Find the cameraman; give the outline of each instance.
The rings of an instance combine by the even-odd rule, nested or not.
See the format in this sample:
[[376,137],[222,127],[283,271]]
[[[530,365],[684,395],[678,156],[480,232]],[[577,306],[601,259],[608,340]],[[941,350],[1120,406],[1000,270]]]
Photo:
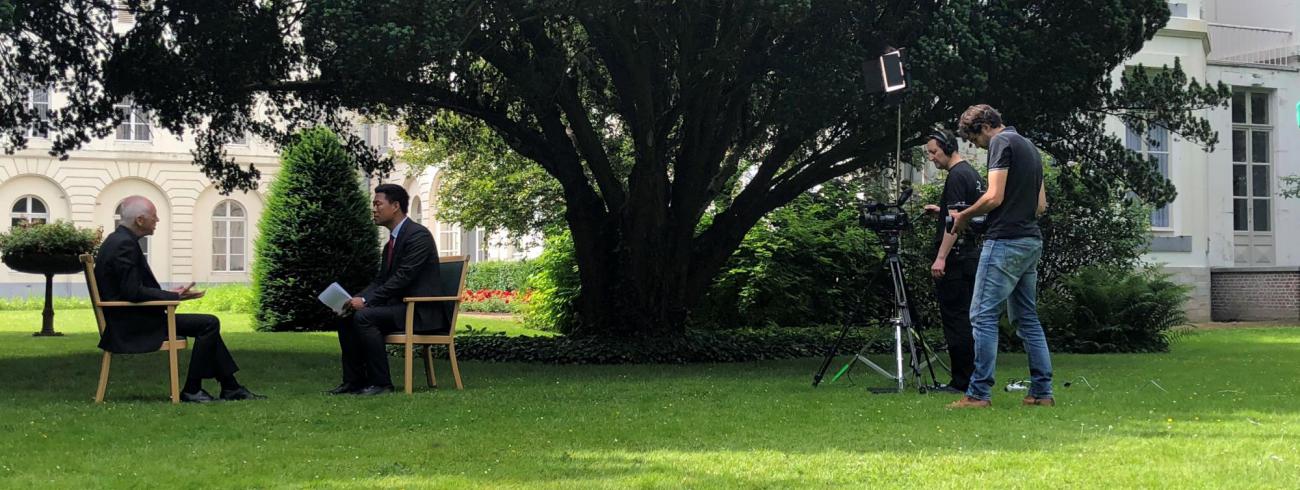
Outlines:
[[952,381],[939,389],[955,393],[963,393],[967,390],[974,368],[974,349],[969,312],[978,262],[978,256],[973,249],[974,243],[959,242],[957,234],[947,233],[944,217],[949,205],[975,203],[983,193],[984,187],[981,175],[959,154],[957,136],[950,131],[944,130],[931,133],[925,146],[928,157],[937,169],[948,172],[939,204],[925,206],[925,212],[940,215],[934,241],[937,251],[931,270],[935,283],[935,294],[940,311],[951,364]]
[[1023,405],[1053,406],[1052,369],[1047,343],[1036,309],[1036,268],[1042,253],[1042,242],[1037,220],[1047,207],[1041,157],[1037,149],[1012,127],[1005,127],[998,112],[990,106],[982,104],[969,107],[959,118],[959,131],[963,137],[988,150],[989,183],[987,192],[969,208],[959,213],[952,211],[955,233],[961,233],[975,215],[988,214],[986,238],[980,255],[970,313],[975,343],[975,370],[965,396],[950,404],[948,408],[989,407],[993,384],[999,331],[998,322],[1004,303],[1008,305],[1010,317],[1024,343],[1030,368],[1031,384]]

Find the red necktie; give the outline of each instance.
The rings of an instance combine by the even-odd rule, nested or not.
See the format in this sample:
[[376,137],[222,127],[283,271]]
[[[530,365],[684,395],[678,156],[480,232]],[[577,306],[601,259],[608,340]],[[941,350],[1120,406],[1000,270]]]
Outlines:
[[390,235],[390,238],[387,242],[385,248],[385,270],[391,268],[392,264],[392,254],[394,246],[395,239],[396,238]]

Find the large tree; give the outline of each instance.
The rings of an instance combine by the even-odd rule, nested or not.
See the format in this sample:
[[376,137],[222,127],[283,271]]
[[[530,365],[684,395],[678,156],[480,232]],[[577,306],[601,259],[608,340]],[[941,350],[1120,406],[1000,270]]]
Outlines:
[[[1192,141],[1213,145],[1216,135],[1192,111],[1222,102],[1224,89],[1188,84],[1180,68],[1125,72],[1126,84],[1113,89],[1111,74],[1169,20],[1164,0],[997,1],[793,0],[204,0],[127,1],[134,24],[118,24],[109,0],[0,0],[4,147],[23,148],[28,126],[48,126],[56,155],[111,132],[121,117],[112,104],[129,96],[169,131],[196,131],[195,160],[225,188],[248,188],[257,172],[226,159],[221,146],[245,130],[282,143],[298,127],[314,123],[339,124],[348,112],[402,120],[417,137],[446,112],[491,129],[512,151],[537,164],[562,187],[565,220],[572,234],[583,286],[577,314],[583,334],[673,336],[683,330],[688,311],[758,219],[820,183],[855,171],[888,166],[900,107],[904,144],[914,144],[935,124],[950,125],[967,104],[989,102],[1046,150],[1081,167],[1090,186],[1122,186],[1159,205],[1173,198],[1173,187],[1102,127],[1104,117],[1115,114],[1138,126],[1155,122]],[[888,100],[865,93],[862,65],[889,47],[908,48],[913,88],[905,99]],[[27,88],[49,84],[71,96],[45,123],[22,102]],[[368,155],[358,160],[364,171],[385,173],[392,164]]]

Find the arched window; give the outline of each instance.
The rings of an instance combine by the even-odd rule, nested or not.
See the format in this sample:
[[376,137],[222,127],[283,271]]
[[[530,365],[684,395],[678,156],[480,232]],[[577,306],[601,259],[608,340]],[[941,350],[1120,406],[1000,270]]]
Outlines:
[[25,222],[33,224],[43,224],[49,222],[49,215],[47,206],[42,200],[34,196],[27,195],[20,198],[13,206],[11,210],[11,226],[18,226]]
[[421,202],[418,196],[412,196],[409,206],[409,211],[408,216],[411,221],[422,224],[422,213]]
[[212,215],[213,231],[213,242],[212,271],[217,272],[241,272],[246,270],[246,228],[247,218],[245,210],[238,202],[231,200],[225,200],[218,204]]
[[[139,239],[139,244],[147,261],[150,257],[152,236],[147,236]],[[123,221],[121,215],[122,207],[122,203],[119,203],[115,209],[113,218],[114,220],[114,228],[123,224]]]

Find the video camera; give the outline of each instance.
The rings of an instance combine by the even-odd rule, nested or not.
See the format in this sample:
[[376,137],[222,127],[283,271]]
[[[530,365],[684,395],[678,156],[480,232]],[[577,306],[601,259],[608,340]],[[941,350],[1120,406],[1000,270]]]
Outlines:
[[[987,229],[987,215],[982,215],[971,218],[968,224],[967,230],[974,234],[983,234]],[[947,206],[947,210],[961,212],[970,207],[970,205],[963,202],[958,202]],[[954,224],[954,218],[950,215],[944,216],[945,222],[945,229],[948,233],[952,232]]]
[[911,196],[914,191],[910,188],[905,188],[896,203],[889,203],[871,202],[867,203],[860,208],[860,224],[867,229],[877,232],[899,232],[911,229],[911,221],[902,206]]

